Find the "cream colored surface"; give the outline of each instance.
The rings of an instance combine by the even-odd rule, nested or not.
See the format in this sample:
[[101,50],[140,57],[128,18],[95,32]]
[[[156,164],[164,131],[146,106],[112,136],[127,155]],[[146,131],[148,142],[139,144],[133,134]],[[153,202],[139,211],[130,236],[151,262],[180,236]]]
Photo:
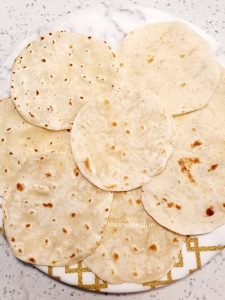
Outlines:
[[177,22],[161,22],[147,25],[128,34],[124,40],[118,52],[118,59],[121,67],[119,73],[118,83],[122,85],[124,81],[130,80],[134,88],[138,84],[138,88],[141,86],[160,96],[165,102],[173,115],[177,115],[196,110],[206,105],[215,90],[219,80],[220,74],[220,69],[210,45],[201,37],[191,30],[188,26],[183,23]]
[[75,116],[84,103],[95,98],[97,94],[110,90],[116,69],[115,64],[115,55],[106,43],[91,36],[84,36],[68,32],[55,32],[44,35],[30,43],[21,53],[14,63],[11,84],[11,95],[18,110],[26,120],[35,125],[54,130],[58,130],[71,128]]
[[186,122],[183,117],[183,121],[177,127],[177,142],[176,149],[163,173],[153,178],[148,184],[143,187],[143,202],[146,209],[153,218],[162,225],[172,230],[181,234],[199,234],[206,233],[225,223],[225,190],[224,186],[225,178],[225,137],[220,131],[204,126],[200,126],[195,123]]
[[42,152],[59,151],[68,151],[70,148],[70,135],[67,131],[54,132],[33,126],[23,120],[18,113],[13,104],[12,100],[9,98],[0,100],[0,195],[3,195],[11,184],[16,173],[20,170],[22,165],[27,158],[36,153]]
[[102,241],[93,254],[90,255],[84,262],[87,266],[103,280],[114,284],[124,282],[142,283],[159,279],[163,277],[173,266],[181,249],[183,237],[173,233],[162,227],[153,220],[145,211],[141,199],[141,189],[137,189],[129,192],[118,193],[114,193],[112,207],[106,229],[104,233]]
[[116,191],[124,191],[133,189],[141,186],[148,181],[154,175],[162,171],[173,149],[172,143],[173,135],[173,129],[171,117],[167,113],[157,97],[149,93],[141,92],[134,93],[125,88],[124,90],[114,90],[109,94],[103,96],[96,101],[89,102],[79,111],[73,125],[72,134],[72,148],[75,160],[83,175],[89,180],[103,190]]
[[4,223],[7,238],[14,253],[19,259],[32,264],[52,266],[67,266],[79,262],[91,253],[100,241],[104,227],[107,221],[112,201],[112,194],[99,190],[85,179],[80,173],[73,160],[72,156],[69,152],[64,154],[56,153],[45,155],[40,155],[27,161],[19,172],[15,181],[9,192],[3,201]]

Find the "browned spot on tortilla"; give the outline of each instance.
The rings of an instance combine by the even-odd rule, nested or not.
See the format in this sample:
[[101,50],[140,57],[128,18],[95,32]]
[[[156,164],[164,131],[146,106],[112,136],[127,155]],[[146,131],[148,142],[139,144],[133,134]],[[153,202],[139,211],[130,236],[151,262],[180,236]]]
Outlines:
[[76,214],[75,213],[71,213],[71,217],[74,217],[72,218],[76,217]]
[[117,228],[113,228],[113,231],[116,232],[117,232]]
[[117,122],[113,121],[112,124],[113,127],[117,126]]
[[193,148],[203,145],[201,144],[203,143],[198,140],[195,141],[195,142],[191,144],[191,148]]
[[44,160],[44,157],[40,157],[40,160]]
[[109,210],[109,208],[105,208],[105,211],[108,212]]
[[46,177],[51,177],[52,176],[50,172],[46,173],[45,172]]
[[65,130],[68,132],[69,132],[72,130],[70,129]]
[[125,133],[130,134],[130,131],[128,130],[125,131],[127,132]]
[[174,237],[172,241],[174,243],[176,243],[180,241],[176,238],[178,237]]
[[84,99],[84,97],[82,96],[80,96],[80,99]]
[[154,60],[154,56],[149,56],[147,60],[148,64],[151,64]]
[[41,62],[46,62],[46,59],[44,57],[42,60],[41,58]]
[[151,244],[149,247],[150,250],[156,252],[157,251],[157,247],[156,244]]
[[211,165],[212,166],[208,169],[208,173],[209,172],[216,170],[218,166],[218,164],[215,164]]
[[16,185],[16,189],[21,192],[24,190],[24,185],[20,183],[17,183]]
[[192,128],[192,131],[195,132],[197,130],[194,128]]
[[136,272],[131,273],[134,275],[132,276],[136,276],[134,277],[138,276],[138,273]]
[[175,206],[179,211],[181,208],[181,206],[177,204]]
[[169,201],[164,197],[162,197],[162,200],[165,202]]
[[89,171],[91,172],[90,166],[90,162],[88,158],[87,157],[84,161],[85,168]]
[[123,67],[124,65],[124,63],[120,63],[120,67]]
[[193,164],[198,164],[200,163],[200,159],[196,157],[192,158],[190,158],[186,157],[186,158],[179,159],[178,163],[181,168],[181,172],[185,174],[191,183],[195,183],[195,180],[192,175],[190,171]]
[[170,202],[166,204],[168,205],[167,206],[170,208],[174,206],[174,203]]
[[44,40],[44,37],[42,36],[39,38],[42,40]]
[[52,264],[56,264],[56,261],[54,260],[53,259]]
[[119,255],[116,253],[114,253],[113,256],[113,260],[116,261],[119,259]]
[[75,257],[75,253],[74,252],[71,256],[70,254],[70,258],[71,258]]
[[9,155],[13,155],[13,152],[9,152]]
[[136,252],[138,252],[138,249],[135,247],[133,247],[133,250]]
[[105,253],[102,253],[102,257],[106,256],[105,255]]
[[62,228],[63,233],[65,233],[66,235],[67,231],[65,228],[64,228]]
[[113,151],[115,149],[115,145],[112,145],[111,148]]
[[186,85],[186,83],[184,82],[180,84],[181,87],[185,87]]
[[85,223],[85,228],[88,230],[91,228],[86,224]]
[[127,176],[124,176],[123,179],[126,180],[130,177]]
[[53,204],[51,203],[43,203],[42,205],[47,208],[52,208],[53,206]]
[[214,215],[214,209],[213,211],[212,207],[208,207],[210,208],[207,208],[205,212],[207,216],[211,216]]
[[68,65],[71,67],[74,65],[71,63]]
[[47,240],[46,238],[45,243],[48,244],[48,239]]
[[12,242],[15,242],[15,238],[13,236],[11,239]]
[[29,111],[29,115],[33,118],[36,117],[30,112]]
[[136,202],[137,204],[141,204],[142,202],[142,200],[141,199],[137,199]]
[[12,128],[7,128],[7,131],[10,131],[11,129]]
[[88,35],[88,39],[91,39],[93,37],[89,36]]
[[111,185],[106,186],[105,184],[105,188],[109,189],[116,188],[118,186],[115,184],[111,184],[113,185]]
[[17,252],[22,253],[22,250],[20,249],[17,250],[19,251]]
[[29,262],[35,263],[37,261],[33,258],[29,258]]
[[79,169],[76,167],[74,170],[74,174],[76,177],[79,176]]
[[158,206],[162,204],[160,203],[159,201],[156,205]]
[[225,207],[225,203],[223,203],[223,207]]
[[32,225],[28,224],[25,224],[27,225],[24,227],[28,228]]
[[109,105],[110,103],[111,102],[107,99],[105,99],[104,102],[105,105]]
[[180,54],[180,58],[184,58],[185,56],[185,54]]

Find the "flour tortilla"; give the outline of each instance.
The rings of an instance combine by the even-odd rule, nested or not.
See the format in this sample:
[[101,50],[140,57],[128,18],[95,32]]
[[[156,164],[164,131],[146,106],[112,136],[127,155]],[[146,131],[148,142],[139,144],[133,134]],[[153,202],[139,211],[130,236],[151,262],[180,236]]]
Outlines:
[[84,36],[69,32],[55,32],[44,35],[33,41],[24,49],[14,63],[11,84],[11,94],[17,109],[26,120],[32,124],[53,130],[70,129],[75,116],[84,103],[95,98],[96,94],[111,90],[113,77],[116,70],[115,63],[115,55],[106,43],[93,37]]
[[95,249],[101,238],[104,227],[106,224],[110,209],[112,200],[112,194],[99,190],[85,179],[81,174],[73,160],[72,154],[68,153],[52,153],[27,160],[23,167],[19,172],[12,188],[7,195],[3,203],[3,209],[5,217],[5,222],[4,222],[7,238],[14,253],[19,259],[32,264],[51,266],[68,266],[77,263],[86,257]]
[[20,170],[22,165],[27,158],[36,153],[55,151],[68,151],[70,148],[70,135],[68,131],[54,132],[33,126],[23,120],[20,116],[15,108],[11,99],[8,98],[0,100],[0,196],[4,195],[6,191],[12,183],[15,175]]
[[86,266],[99,276],[101,279],[113,284],[116,284],[124,282],[141,283],[160,279],[172,268],[182,247],[183,237],[169,231],[158,224],[146,213],[143,207],[141,199],[141,189],[137,189],[129,192],[118,193],[114,193],[112,207],[106,229],[104,232],[102,241],[93,254],[86,258],[84,262]]
[[173,149],[172,141],[173,139],[173,132],[172,119],[167,113],[164,107],[160,104],[160,99],[152,94],[141,91],[137,93],[124,89],[125,90],[114,90],[109,94],[94,101],[87,103],[79,112],[73,124],[71,145],[75,160],[83,175],[94,184],[103,190],[114,191],[127,191],[141,186],[145,183],[149,181],[152,176],[162,171]]
[[148,184],[143,187],[143,202],[146,209],[153,218],[162,225],[178,233],[190,235],[207,233],[219,226],[225,224],[225,190],[224,186],[225,178],[225,135],[215,129],[189,122],[177,125],[177,143],[175,151],[168,163],[163,173],[153,178]]
[[120,66],[119,71],[118,84],[122,85],[123,83],[129,81],[134,88],[141,86],[160,96],[166,103],[169,109],[173,115],[177,115],[200,109],[206,105],[216,88],[220,77],[220,67],[210,46],[203,38],[194,32],[186,24],[179,22],[161,22],[148,25],[138,29],[128,34],[124,40],[118,52],[118,59]]
[[225,69],[221,69],[221,77],[218,86],[208,104],[203,109],[187,114],[182,115],[175,118],[175,123],[178,128],[183,126],[188,125],[191,123],[194,123],[206,126],[207,127],[216,129],[221,132],[225,125]]

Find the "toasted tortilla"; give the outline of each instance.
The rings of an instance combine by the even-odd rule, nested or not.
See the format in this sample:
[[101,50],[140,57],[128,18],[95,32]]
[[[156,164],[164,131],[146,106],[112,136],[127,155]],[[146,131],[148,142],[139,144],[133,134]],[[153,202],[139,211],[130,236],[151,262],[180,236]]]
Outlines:
[[173,267],[180,251],[184,237],[171,232],[158,224],[145,212],[141,199],[141,188],[130,192],[114,193],[112,207],[107,226],[100,244],[92,254],[84,260],[85,265],[95,273],[102,279],[112,284],[116,284],[125,282],[140,283],[161,279]]
[[15,61],[12,72],[11,87],[11,94],[16,107],[22,116],[29,122],[34,125],[54,130],[59,130],[71,128],[76,114],[83,105],[85,103],[96,97],[96,94],[108,91],[112,88],[112,82],[116,71],[115,62],[115,55],[107,44],[102,41],[90,36],[85,36],[69,32],[56,32],[46,34],[31,42],[21,53]]
[[13,185],[3,201],[4,225],[7,238],[12,249],[16,257],[30,264],[50,266],[68,266],[76,263],[82,260],[94,250],[100,241],[105,226],[108,218],[112,200],[112,194],[98,189],[90,183],[82,176],[73,160],[72,155],[69,153],[50,153],[31,158],[25,162],[22,168],[18,173]]
[[127,191],[141,186],[145,183],[149,181],[151,177],[162,171],[173,150],[173,145],[174,132],[171,118],[167,113],[159,98],[152,94],[141,91],[134,93],[128,89],[119,90],[115,89],[111,92],[94,101],[87,103],[78,113],[73,125],[71,142],[73,154],[76,162],[83,175],[94,184],[103,190],[112,191]]
[[207,104],[218,84],[220,76],[220,67],[213,52],[210,45],[187,25],[181,22],[161,22],[147,25],[129,33],[124,40],[118,52],[119,69],[118,84],[122,85],[128,81],[132,84],[133,89],[143,87],[152,92],[154,92],[164,100],[168,108],[173,115],[179,115],[202,108]]

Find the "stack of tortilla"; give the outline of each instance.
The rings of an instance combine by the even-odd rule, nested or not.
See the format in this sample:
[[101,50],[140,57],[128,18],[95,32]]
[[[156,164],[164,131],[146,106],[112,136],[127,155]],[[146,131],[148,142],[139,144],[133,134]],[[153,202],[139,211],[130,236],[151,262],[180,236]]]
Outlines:
[[107,43],[92,37],[64,31],[46,33],[26,46],[14,62],[10,87],[12,97],[0,100],[0,195],[4,197],[3,208],[6,237],[15,256],[21,260],[34,265],[55,266],[69,266],[82,261],[101,279],[113,284],[128,282],[141,283],[160,279],[172,268],[181,250],[185,236],[206,233],[225,223],[225,134],[223,129],[225,124],[225,72],[219,64],[209,44],[186,25],[179,22],[162,22],[145,26],[127,34],[117,52],[113,52]]

